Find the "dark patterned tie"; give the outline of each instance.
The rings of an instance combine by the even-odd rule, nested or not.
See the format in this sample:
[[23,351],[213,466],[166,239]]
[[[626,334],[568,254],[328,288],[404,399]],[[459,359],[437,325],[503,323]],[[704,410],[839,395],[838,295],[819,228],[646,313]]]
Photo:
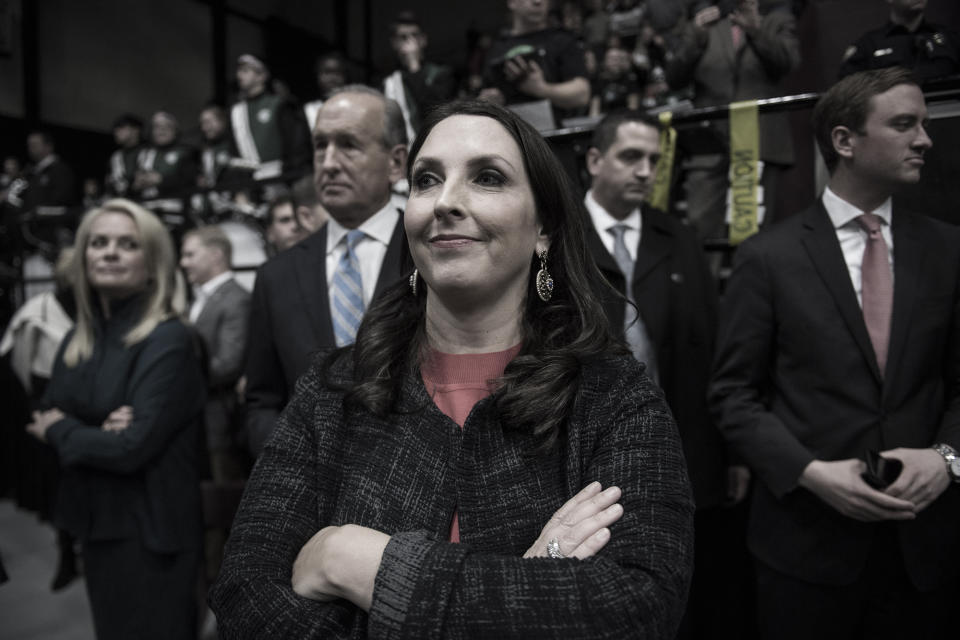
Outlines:
[[892,274],[888,256],[888,247],[881,231],[881,219],[873,213],[865,213],[857,217],[857,222],[867,231],[867,239],[862,262],[862,308],[865,322],[875,353],[881,376],[885,370],[890,332],[893,301],[893,289]]

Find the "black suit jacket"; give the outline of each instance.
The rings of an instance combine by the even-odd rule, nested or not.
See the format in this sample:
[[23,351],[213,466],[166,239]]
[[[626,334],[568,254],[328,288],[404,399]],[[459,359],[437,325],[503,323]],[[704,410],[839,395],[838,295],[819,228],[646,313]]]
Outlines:
[[[960,229],[895,208],[892,223],[894,257],[894,306],[886,373],[881,376],[834,228],[821,203],[741,244],[724,302],[711,398],[722,431],[762,480],[755,489],[748,541],[755,556],[779,571],[814,583],[850,584],[862,571],[877,525],[848,519],[796,484],[809,461],[860,458],[866,449],[924,448],[940,441],[960,448],[960,308]],[[907,570],[918,589],[929,589],[956,578],[960,564],[952,560],[960,550],[960,487],[953,485],[914,520],[897,524]]]
[[[721,435],[712,422],[707,407],[707,391],[713,352],[717,307],[716,287],[694,233],[676,219],[660,211],[644,208],[642,212],[642,230],[633,279],[633,295],[656,351],[661,386],[678,425],[698,508],[721,505],[725,498],[725,446]],[[603,275],[622,295],[625,291],[625,280],[614,258],[608,251],[591,222],[587,240],[588,247]],[[613,328],[623,334],[626,298],[605,295],[601,290],[605,313]]]
[[[265,263],[258,271],[253,294],[245,371],[246,377],[247,425],[248,445],[256,456],[273,429],[277,417],[291,396],[298,377],[306,371],[314,353],[320,349],[336,346],[330,317],[326,270],[327,225],[316,233]],[[399,218],[385,256],[374,293],[375,297],[414,269],[403,229],[402,212],[398,211]]]

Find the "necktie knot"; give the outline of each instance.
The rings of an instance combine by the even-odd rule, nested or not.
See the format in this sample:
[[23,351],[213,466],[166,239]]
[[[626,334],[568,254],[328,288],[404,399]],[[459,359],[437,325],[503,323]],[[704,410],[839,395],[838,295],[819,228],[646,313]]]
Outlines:
[[865,231],[869,234],[871,238],[875,238],[881,231],[882,219],[875,214],[867,212],[860,215],[855,219]]
[[608,229],[609,233],[613,234],[615,240],[619,240],[623,238],[627,229],[628,229],[627,225],[621,223],[613,226]]
[[345,239],[347,250],[352,252],[360,241],[365,237],[365,233],[358,229],[353,229],[346,234]]

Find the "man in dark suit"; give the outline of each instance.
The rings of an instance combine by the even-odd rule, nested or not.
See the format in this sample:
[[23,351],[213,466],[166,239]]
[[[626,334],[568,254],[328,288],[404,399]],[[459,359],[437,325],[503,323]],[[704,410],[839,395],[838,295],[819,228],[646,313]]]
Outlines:
[[[748,544],[756,559],[761,633],[768,638],[937,637],[952,635],[960,562],[960,467],[955,458],[960,439],[960,229],[908,212],[890,202],[896,187],[917,182],[930,140],[924,128],[927,112],[921,91],[904,69],[888,69],[851,74],[822,96],[813,114],[817,141],[831,175],[827,190],[814,206],[741,244],[722,310],[711,402],[723,433],[760,479],[754,489]],[[903,466],[897,477],[867,481],[863,476],[870,449]]]
[[716,326],[717,289],[695,234],[676,218],[643,204],[652,183],[659,154],[659,122],[638,110],[609,113],[597,126],[585,162],[593,181],[584,201],[592,219],[587,245],[604,276],[624,297],[605,297],[603,306],[612,325],[624,334],[638,360],[646,362],[648,375],[659,383],[677,420],[696,501],[696,566],[687,616],[680,637],[706,637],[720,627],[737,637],[744,621],[744,603],[749,563],[743,541],[744,509],[728,509],[744,499],[749,477],[746,467],[729,464],[722,438],[708,414],[707,395]]
[[205,350],[208,390],[204,421],[212,477],[215,482],[245,480],[247,467],[235,428],[238,406],[236,386],[242,372],[250,309],[250,293],[235,280],[232,270],[232,244],[219,226],[207,226],[188,231],[183,240],[180,264],[194,291],[194,299],[188,316],[201,339]]
[[247,426],[250,450],[258,455],[274,426],[277,416],[292,395],[296,379],[306,370],[316,350],[352,343],[363,311],[377,294],[413,270],[401,220],[402,213],[391,201],[391,186],[405,174],[406,137],[402,113],[396,103],[369,87],[354,85],[337,90],[321,107],[313,133],[315,153],[315,183],[321,202],[332,218],[313,235],[267,262],[259,271],[254,290],[246,368]]

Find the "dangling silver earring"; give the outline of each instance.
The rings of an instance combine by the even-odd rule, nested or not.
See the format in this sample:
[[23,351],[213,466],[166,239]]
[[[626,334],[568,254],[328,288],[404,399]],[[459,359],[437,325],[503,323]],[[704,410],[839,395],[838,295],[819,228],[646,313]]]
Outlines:
[[536,288],[538,295],[542,301],[547,302],[551,299],[554,288],[554,280],[548,271],[546,266],[547,250],[545,249],[539,252],[538,256],[540,260],[541,267],[536,276]]
[[412,292],[413,296],[417,296],[417,285],[418,271],[419,270],[415,269],[409,278],[409,285]]

